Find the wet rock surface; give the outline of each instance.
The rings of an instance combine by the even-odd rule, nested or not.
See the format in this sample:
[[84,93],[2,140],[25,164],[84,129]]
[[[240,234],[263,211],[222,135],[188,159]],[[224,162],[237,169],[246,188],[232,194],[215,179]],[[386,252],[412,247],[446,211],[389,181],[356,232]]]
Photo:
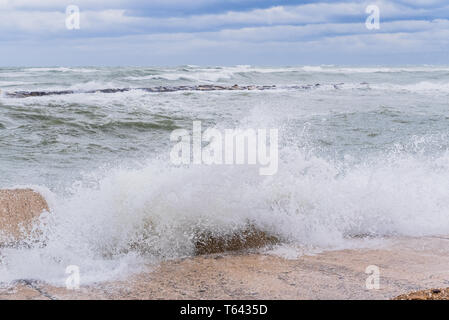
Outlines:
[[252,226],[249,226],[244,230],[230,234],[221,236],[217,236],[209,233],[202,233],[198,235],[195,240],[195,254],[200,255],[242,250],[254,248],[259,248],[279,243],[280,241],[274,236],[264,232]]
[[[82,271],[80,290],[71,290],[28,279],[0,285],[0,299],[177,299],[391,299],[407,292],[443,287],[449,277],[447,266],[449,262],[449,238],[441,237],[392,239],[380,247],[354,250],[340,250],[288,259],[265,253],[246,252],[206,255],[147,265],[142,272],[119,280],[86,285],[82,284]],[[365,273],[368,265],[377,265],[380,270],[380,289],[367,289],[366,282],[369,275]],[[445,296],[446,289],[440,289],[442,293],[431,294]]]

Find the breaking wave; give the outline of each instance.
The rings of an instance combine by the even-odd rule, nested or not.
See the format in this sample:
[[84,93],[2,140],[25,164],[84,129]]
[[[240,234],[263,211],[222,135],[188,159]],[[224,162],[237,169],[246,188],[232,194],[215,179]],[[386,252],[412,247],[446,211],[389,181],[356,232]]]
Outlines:
[[438,157],[430,158],[404,153],[393,153],[355,165],[350,165],[346,162],[333,162],[311,155],[306,156],[300,149],[284,148],[278,174],[270,177],[259,176],[256,168],[245,166],[224,167],[214,166],[173,167],[160,160],[153,160],[140,168],[131,170],[120,169],[87,179],[74,185],[69,196],[56,195],[42,188],[36,188],[45,195],[51,206],[51,213],[42,215],[40,228],[42,235],[37,239],[29,239],[30,249],[4,249],[0,271],[0,281],[28,278],[40,279],[60,284],[64,276],[64,266],[77,264],[85,274],[85,281],[100,281],[137,270],[142,263],[193,255],[198,236],[204,234],[221,237],[242,232],[250,226],[286,244],[327,249],[348,247],[354,238],[367,237],[436,235],[449,233],[449,154],[445,153]]

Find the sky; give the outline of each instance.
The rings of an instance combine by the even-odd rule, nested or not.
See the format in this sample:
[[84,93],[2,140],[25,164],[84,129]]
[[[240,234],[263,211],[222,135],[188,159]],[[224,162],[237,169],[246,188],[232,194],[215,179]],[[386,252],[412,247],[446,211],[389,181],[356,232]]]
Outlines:
[[[338,0],[316,1],[294,0],[130,0],[126,1],[118,0],[0,0],[0,66],[128,66],[221,65],[268,65],[272,66],[336,64],[341,65],[389,65],[432,64],[449,65],[449,0],[376,0],[360,1]],[[367,28],[365,23],[370,14],[365,11],[370,4],[379,7],[380,29]],[[75,20],[68,16],[66,10],[70,4],[79,7],[79,28],[73,28]]]

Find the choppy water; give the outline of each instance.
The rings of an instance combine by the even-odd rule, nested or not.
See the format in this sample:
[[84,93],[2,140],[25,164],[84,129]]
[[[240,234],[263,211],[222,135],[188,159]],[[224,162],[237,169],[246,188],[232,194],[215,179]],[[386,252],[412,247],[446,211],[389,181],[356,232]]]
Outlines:
[[[0,188],[32,185],[44,192],[52,208],[52,214],[43,217],[45,246],[28,249],[4,249],[0,273],[0,281],[22,278],[36,278],[61,283],[66,265],[79,265],[86,281],[97,281],[125,273],[144,262],[193,254],[192,238],[198,230],[221,234],[242,228],[248,222],[290,244],[328,248],[353,246],[350,239],[355,236],[422,235],[447,234],[449,230],[449,67],[422,66],[404,67],[340,67],[336,66],[268,68],[245,66],[204,68],[191,66],[173,68],[0,68],[0,87],[3,92],[43,90],[73,90],[81,92],[70,95],[18,98],[8,98],[3,94],[0,99]],[[171,131],[178,128],[191,129],[193,120],[202,120],[203,127],[232,128],[279,128],[280,148],[279,172],[273,176],[259,176],[257,168],[245,166],[210,166],[174,167],[168,162]],[[116,93],[81,93],[95,89],[190,85],[196,84],[247,85],[276,85],[278,89],[266,91],[233,91],[153,93],[138,90]],[[295,85],[318,85],[309,89],[290,89]],[[137,241],[145,250],[134,248]]]

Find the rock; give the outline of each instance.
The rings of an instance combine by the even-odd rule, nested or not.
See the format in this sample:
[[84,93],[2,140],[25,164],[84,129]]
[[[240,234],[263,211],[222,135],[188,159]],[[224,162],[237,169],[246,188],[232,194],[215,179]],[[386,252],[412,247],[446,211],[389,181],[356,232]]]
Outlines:
[[[242,91],[247,90],[271,90],[276,89],[276,85],[266,85],[260,86],[254,85],[240,86],[237,84],[230,86],[226,85],[199,84],[201,85],[196,85],[188,86],[184,85],[180,86],[162,86],[143,88],[116,88],[102,89],[83,91],[64,90],[58,91],[26,91],[6,92],[5,97],[18,98],[36,97],[54,95],[64,95],[78,93],[86,93],[90,94],[101,93],[114,93],[125,92],[133,90],[141,90],[147,92],[151,92],[164,93],[169,92],[184,91],[188,90],[193,91],[206,91],[229,90],[238,90]],[[282,88],[293,90],[294,89],[312,89],[320,86],[320,84],[309,84],[307,85],[303,85],[283,86]],[[333,85],[335,89],[340,89],[340,87],[343,83]]]
[[45,199],[38,193],[30,189],[18,189],[14,190],[0,190],[0,244],[6,242],[13,242],[21,240],[28,236],[30,231],[31,231],[33,222],[45,211],[49,211],[48,205]]
[[[449,289],[444,289],[449,278],[449,253],[448,238],[422,237],[418,238],[393,238],[371,248],[348,249],[301,255],[296,258],[290,256],[286,259],[272,252],[220,254],[221,259],[217,260],[210,256],[198,256],[164,261],[159,264],[151,263],[142,267],[141,272],[105,282],[86,284],[81,280],[80,290],[67,290],[64,286],[58,287],[39,281],[22,279],[8,284],[0,284],[0,299],[82,299],[126,299],[130,300],[155,299],[201,299],[222,300],[237,299],[241,300],[256,299],[272,300],[281,299],[295,300],[302,299],[332,300],[341,299],[359,300],[390,299],[414,288],[440,288],[441,293],[432,295],[429,289],[417,295],[411,294],[400,296],[400,299],[449,299]],[[376,263],[381,267],[380,290],[366,290],[366,280],[368,276],[365,272],[367,266]],[[205,293],[199,293],[198,289],[205,289]]]
[[199,234],[196,238],[195,245],[195,254],[198,255],[218,253],[221,253],[229,251],[235,251],[254,248],[260,248],[269,245],[277,244],[279,241],[276,237],[259,230],[252,226],[249,226],[240,232],[236,232],[231,234],[217,236],[210,233]]
[[401,295],[393,299],[398,300],[449,300],[449,288],[438,289],[423,290],[406,294]]

